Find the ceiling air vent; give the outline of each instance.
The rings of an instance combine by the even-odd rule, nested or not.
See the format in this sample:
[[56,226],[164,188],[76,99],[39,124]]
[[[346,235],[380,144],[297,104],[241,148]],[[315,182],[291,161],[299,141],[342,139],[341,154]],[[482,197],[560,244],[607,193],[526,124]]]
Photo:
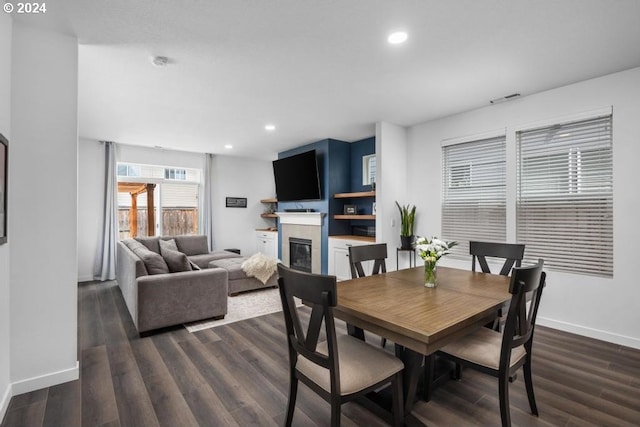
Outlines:
[[520,97],[520,94],[518,93],[514,93],[509,95],[491,100],[490,99],[490,104],[495,104],[507,101]]

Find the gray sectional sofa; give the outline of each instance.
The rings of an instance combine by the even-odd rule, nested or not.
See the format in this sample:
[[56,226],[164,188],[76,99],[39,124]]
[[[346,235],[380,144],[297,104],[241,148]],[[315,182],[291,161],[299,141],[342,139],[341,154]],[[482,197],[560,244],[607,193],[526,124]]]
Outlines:
[[[211,261],[241,257],[239,255],[228,251],[208,252],[206,236],[175,236],[128,239],[118,242],[117,259],[117,281],[136,328],[141,333],[155,329],[208,318],[223,317],[227,314],[228,272],[223,268],[208,268]],[[174,239],[177,251],[166,248],[166,244],[160,249],[160,239],[167,242]]]

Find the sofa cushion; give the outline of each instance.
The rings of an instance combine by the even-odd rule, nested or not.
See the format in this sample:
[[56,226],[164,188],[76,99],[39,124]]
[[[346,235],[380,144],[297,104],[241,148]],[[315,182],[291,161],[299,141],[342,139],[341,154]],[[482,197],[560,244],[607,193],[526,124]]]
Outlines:
[[171,273],[186,271],[191,271],[192,269],[191,265],[189,260],[185,254],[181,252],[168,249],[163,249],[161,245],[162,256],[168,267]]
[[160,250],[158,240],[160,239],[157,237],[135,237],[134,239],[142,244],[150,250],[158,254],[160,254]]
[[189,259],[203,269],[209,268],[209,263],[214,260],[230,258],[241,258],[241,255],[234,253],[226,251],[215,251],[217,252],[205,253],[207,254],[190,255]]
[[216,267],[225,269],[228,273],[228,279],[233,280],[244,279],[248,277],[242,269],[242,264],[246,261],[246,257],[238,257],[236,258],[229,258],[214,260],[209,264],[209,268],[213,268]]
[[177,249],[182,252],[189,256],[193,255],[204,254],[208,254],[209,252],[207,240],[207,237],[203,235],[188,235],[184,236],[174,236],[177,245]]
[[169,239],[165,240],[163,239],[159,239],[158,242],[160,250],[161,255],[163,255],[162,251],[165,250],[170,250],[179,252],[179,251],[176,244],[175,239]]
[[147,247],[138,241],[136,240],[127,240],[126,243],[127,247],[143,261],[149,275],[169,273],[169,268],[161,255],[152,251]]

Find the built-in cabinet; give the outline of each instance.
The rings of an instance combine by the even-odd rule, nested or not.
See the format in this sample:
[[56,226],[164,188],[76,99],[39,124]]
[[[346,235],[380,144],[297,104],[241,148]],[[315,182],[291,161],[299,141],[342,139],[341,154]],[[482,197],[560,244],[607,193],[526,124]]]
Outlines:
[[[328,239],[328,274],[336,276],[337,280],[346,280],[351,278],[349,255],[348,250],[349,246],[354,246],[371,244],[375,243],[375,239],[371,237],[349,236],[330,236]],[[373,267],[373,261],[363,262],[363,268],[366,274],[369,275]]]
[[271,257],[278,258],[278,232],[269,230],[256,230],[256,252],[260,252]]

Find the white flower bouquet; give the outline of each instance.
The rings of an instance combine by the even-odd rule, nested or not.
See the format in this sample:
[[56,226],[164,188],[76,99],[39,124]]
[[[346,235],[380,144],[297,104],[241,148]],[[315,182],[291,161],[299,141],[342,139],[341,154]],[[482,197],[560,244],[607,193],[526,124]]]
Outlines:
[[457,242],[453,241],[448,242],[434,237],[429,238],[423,237],[419,237],[416,241],[416,248],[420,257],[424,260],[425,270],[425,286],[430,287],[435,287],[437,284],[437,278],[436,269],[437,261],[443,256],[449,253],[451,248],[457,245]]
[[439,239],[436,237],[429,238],[423,237],[419,237],[416,241],[416,248],[421,258],[426,262],[436,262],[443,256],[449,253],[449,250],[458,244],[454,241],[449,242]]

